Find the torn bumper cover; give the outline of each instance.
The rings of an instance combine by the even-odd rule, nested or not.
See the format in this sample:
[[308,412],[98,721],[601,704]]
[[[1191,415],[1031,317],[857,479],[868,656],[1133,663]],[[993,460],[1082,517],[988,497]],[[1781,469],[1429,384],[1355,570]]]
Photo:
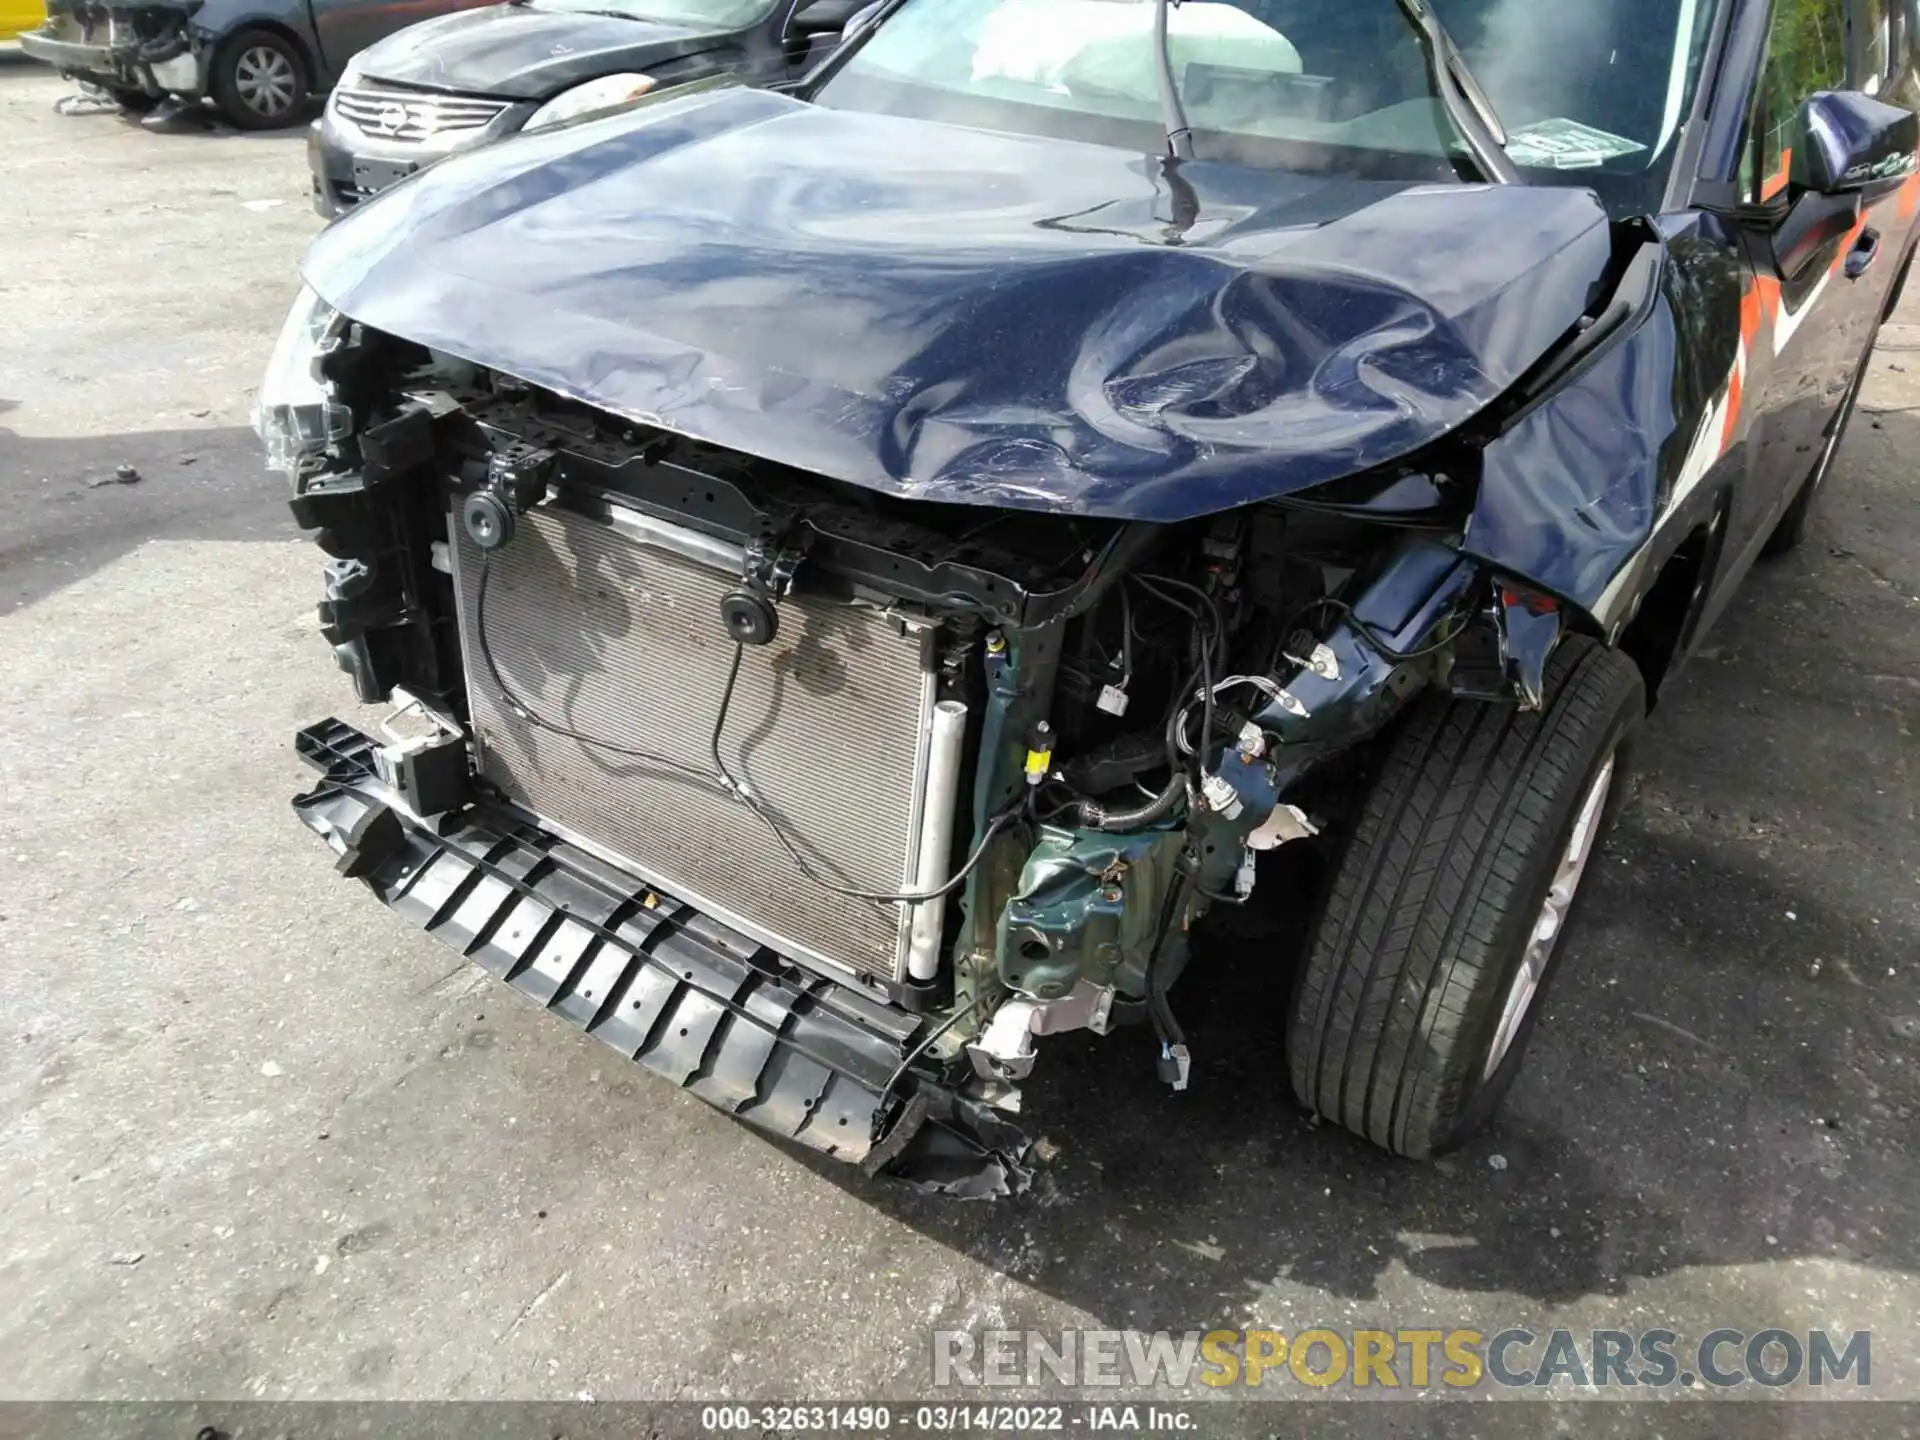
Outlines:
[[58,69],[63,75],[113,87],[137,90],[154,95],[199,93],[203,88],[201,60],[188,20],[198,4],[143,4],[122,6],[54,2],[44,26],[21,37],[23,52]]
[[742,1121],[826,1155],[953,1197],[992,1198],[1026,1189],[1028,1140],[994,1110],[941,1084],[930,1068],[915,1068],[921,1020],[876,1004],[842,985],[800,970],[758,944],[506,811],[479,806],[431,821],[409,814],[376,774],[374,741],[344,721],[331,720],[299,732],[295,747],[326,779],[294,800],[295,812],[339,855],[339,873],[362,880],[382,901],[517,990],[650,1070]]

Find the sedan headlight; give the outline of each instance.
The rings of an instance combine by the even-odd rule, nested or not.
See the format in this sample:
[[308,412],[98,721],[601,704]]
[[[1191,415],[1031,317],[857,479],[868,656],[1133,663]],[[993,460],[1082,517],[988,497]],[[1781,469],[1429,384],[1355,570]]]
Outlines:
[[334,386],[321,374],[322,359],[340,344],[347,319],[304,285],[281,331],[259,389],[253,415],[254,427],[266,450],[268,469],[284,473],[298,491],[302,478],[330,448],[352,432],[351,409],[336,402]]
[[617,109],[638,99],[650,91],[656,82],[653,76],[636,73],[618,73],[591,80],[564,92],[541,107],[526,123],[524,130],[533,130],[594,114]]

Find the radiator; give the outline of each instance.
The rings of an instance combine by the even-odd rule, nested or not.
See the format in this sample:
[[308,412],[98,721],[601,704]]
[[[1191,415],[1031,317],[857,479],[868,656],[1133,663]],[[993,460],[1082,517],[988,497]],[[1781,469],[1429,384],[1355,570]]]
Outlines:
[[[631,538],[599,519],[544,505],[521,518],[515,539],[487,559],[486,642],[504,687],[545,724],[529,724],[507,704],[479,652],[476,610],[482,555],[453,520],[455,582],[480,774],[557,834],[603,854],[665,891],[804,964],[889,980],[904,976],[911,911],[833,895],[804,878],[772,833],[712,776],[708,746],[735,647],[720,622],[720,601],[739,576]],[[750,787],[819,874],[861,890],[891,893],[913,889],[934,689],[926,631],[878,611],[796,593],[781,603],[779,636],[765,647],[747,647],[721,747],[728,769]]]

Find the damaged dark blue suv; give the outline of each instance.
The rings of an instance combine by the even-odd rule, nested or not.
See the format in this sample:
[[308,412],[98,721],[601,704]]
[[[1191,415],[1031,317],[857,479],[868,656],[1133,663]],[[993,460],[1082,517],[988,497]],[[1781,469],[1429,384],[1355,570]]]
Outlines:
[[325,779],[295,809],[384,903],[664,1078],[783,1138],[956,1195],[1001,1194],[1028,1178],[1016,1089],[1056,1032],[1112,1032],[1181,1089],[1207,1040],[1179,1023],[1196,938],[1234,911],[1234,946],[1295,892],[1274,879],[1313,856],[1326,876],[1303,953],[1275,956],[1275,1050],[1304,1104],[1399,1154],[1432,1155],[1482,1125],[1513,1081],[1644,716],[1754,560],[1801,539],[1913,252],[1920,195],[1914,0],[1184,0],[895,0],[796,95],[724,87],[451,158],[323,235],[261,391],[259,430],[328,557],[323,629],[362,698],[403,712],[378,739],[331,720],[298,739]]

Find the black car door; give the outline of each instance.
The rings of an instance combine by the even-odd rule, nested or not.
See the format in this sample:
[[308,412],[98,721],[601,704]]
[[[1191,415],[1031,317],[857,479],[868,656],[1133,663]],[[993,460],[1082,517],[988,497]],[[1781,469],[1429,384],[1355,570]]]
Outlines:
[[1748,482],[1735,498],[1730,538],[1734,555],[1748,558],[1767,536],[1819,458],[1826,431],[1866,351],[1897,260],[1871,252],[1878,238],[1868,205],[1856,223],[1839,225],[1812,247],[1783,264],[1774,241],[1800,193],[1795,183],[1794,147],[1804,101],[1819,91],[1875,87],[1861,71],[1868,10],[1884,7],[1873,0],[1774,0],[1764,63],[1743,143],[1740,198],[1753,218],[1746,240],[1753,278],[1744,302],[1741,329],[1745,370],[1741,402],[1750,419]]

